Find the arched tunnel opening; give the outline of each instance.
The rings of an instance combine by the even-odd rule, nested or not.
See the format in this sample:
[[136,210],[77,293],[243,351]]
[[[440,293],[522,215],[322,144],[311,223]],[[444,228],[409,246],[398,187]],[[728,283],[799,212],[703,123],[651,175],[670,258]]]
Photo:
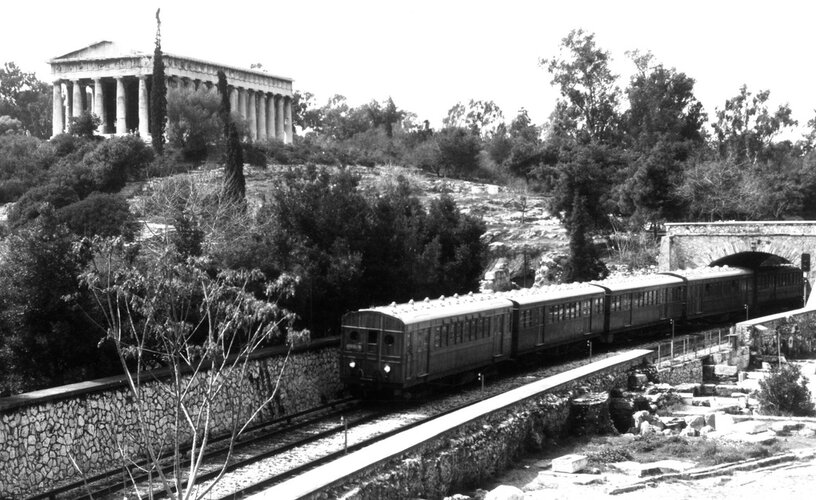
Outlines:
[[721,266],[740,267],[755,270],[764,267],[792,266],[797,267],[795,264],[784,258],[773,254],[762,252],[740,252],[711,262],[708,266]]

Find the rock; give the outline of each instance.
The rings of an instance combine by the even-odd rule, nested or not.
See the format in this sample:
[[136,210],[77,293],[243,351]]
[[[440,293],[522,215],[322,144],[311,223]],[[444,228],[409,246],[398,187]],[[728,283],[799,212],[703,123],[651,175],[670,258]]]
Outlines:
[[648,422],[646,421],[645,421],[641,423],[639,430],[641,435],[645,435],[657,433],[658,429],[656,428]]
[[771,423],[770,429],[778,435],[788,435],[793,431],[802,428],[802,424],[792,421],[786,421],[782,422],[775,422]]
[[681,430],[679,435],[683,437],[694,437],[698,436],[698,431],[692,427],[687,426]]
[[516,487],[507,485],[500,485],[487,493],[484,498],[487,500],[524,500],[524,492],[520,489]]
[[723,413],[715,413],[714,416],[713,423],[716,424],[711,426],[722,432],[730,432],[735,424],[733,416],[729,414]]
[[586,467],[588,460],[585,455],[569,454],[552,460],[552,470],[555,472],[559,472],[572,473],[580,471]]
[[645,387],[646,387],[649,382],[648,378],[645,374],[641,373],[632,373],[628,378],[628,386],[629,390],[640,390]]
[[733,425],[732,430],[734,432],[749,434],[758,434],[769,430],[769,425],[767,422],[752,420],[748,420],[748,421],[737,423]]
[[684,384],[679,384],[675,386],[675,391],[679,393],[691,393],[694,397],[700,393],[700,388],[699,384],[689,383],[682,383]]
[[803,437],[810,438],[816,437],[816,429],[806,427],[806,428],[801,429],[798,433],[799,435]]
[[715,429],[709,426],[703,426],[703,427],[699,429],[699,435],[701,436],[705,436],[713,432]]
[[685,417],[685,422],[688,427],[691,427],[697,430],[701,429],[702,427],[706,426],[706,419],[701,415],[694,415]]
[[738,371],[738,367],[722,364],[718,364],[714,366],[714,372],[716,376],[732,377],[736,376]]

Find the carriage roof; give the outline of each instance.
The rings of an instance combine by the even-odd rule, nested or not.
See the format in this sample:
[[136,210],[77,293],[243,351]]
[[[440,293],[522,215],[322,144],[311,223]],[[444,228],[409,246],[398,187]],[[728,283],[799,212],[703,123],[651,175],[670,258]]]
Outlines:
[[486,312],[507,310],[512,307],[512,302],[496,294],[479,293],[463,295],[456,295],[449,297],[441,297],[437,299],[427,299],[420,301],[410,301],[406,303],[393,303],[389,305],[360,310],[359,313],[373,312],[393,317],[401,321],[406,325],[450,317],[471,315]]
[[568,284],[553,285],[514,290],[499,294],[521,305],[528,305],[543,302],[547,302],[586,296],[591,295],[602,295],[604,290],[588,283],[572,283]]

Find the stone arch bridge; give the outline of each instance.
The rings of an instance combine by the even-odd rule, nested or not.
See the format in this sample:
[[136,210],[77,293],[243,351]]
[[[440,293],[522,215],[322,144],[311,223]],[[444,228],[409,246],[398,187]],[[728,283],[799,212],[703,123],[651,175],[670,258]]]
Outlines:
[[[816,252],[816,221],[771,221],[765,222],[666,223],[666,232],[661,241],[659,256],[659,270],[666,271],[715,265],[726,265],[755,268],[763,264],[769,265],[783,263],[794,265],[802,269],[811,288],[816,281],[816,273],[810,263],[810,256]],[[813,304],[812,296],[808,303]]]

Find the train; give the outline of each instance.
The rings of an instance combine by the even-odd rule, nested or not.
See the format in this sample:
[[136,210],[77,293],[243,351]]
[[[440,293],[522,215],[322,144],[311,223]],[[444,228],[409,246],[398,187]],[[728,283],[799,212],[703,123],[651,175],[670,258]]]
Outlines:
[[617,334],[634,334],[652,327],[678,322],[719,319],[787,306],[801,306],[803,298],[803,276],[800,269],[791,265],[763,268],[713,267],[657,273],[643,276],[514,290],[507,292],[470,293],[375,307],[345,313],[341,320],[340,375],[347,388],[359,393],[378,392],[399,395],[433,382],[448,382],[464,378],[474,379],[476,372],[534,353],[592,339],[611,342]]

